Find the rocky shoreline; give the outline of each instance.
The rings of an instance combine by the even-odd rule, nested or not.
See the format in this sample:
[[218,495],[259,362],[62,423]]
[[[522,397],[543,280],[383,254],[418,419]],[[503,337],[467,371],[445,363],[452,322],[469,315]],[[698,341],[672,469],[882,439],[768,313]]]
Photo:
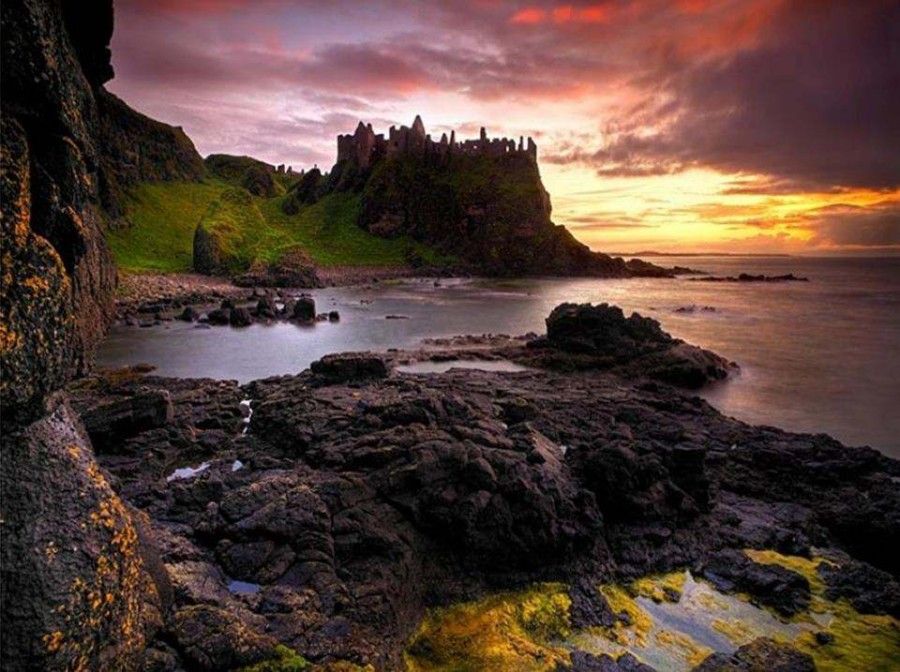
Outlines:
[[[231,669],[278,657],[277,646],[288,647],[319,666],[352,664],[375,670],[404,669],[403,652],[427,609],[541,581],[563,581],[572,586],[569,620],[602,623],[612,608],[601,593],[584,586],[688,567],[727,591],[744,592],[786,614],[805,606],[810,586],[796,572],[764,566],[743,554],[743,549],[768,549],[799,556],[826,553],[834,560],[822,580],[861,612],[900,615],[897,556],[900,464],[871,449],[847,447],[824,435],[803,435],[748,425],[723,416],[702,400],[666,383],[693,386],[728,375],[731,363],[668,337],[653,320],[624,316],[616,307],[563,304],[550,315],[546,337],[463,337],[424,344],[420,350],[328,356],[300,374],[238,384],[232,381],[162,379],[137,370],[95,375],[75,382],[68,391],[93,443],[99,463],[122,499],[141,512],[145,544],[163,576],[161,623],[144,655],[144,670]],[[815,669],[806,654],[760,641],[733,656],[710,657],[699,670],[742,669],[740,660],[792,661],[796,670]],[[440,374],[405,374],[395,370],[401,363],[460,360],[515,361],[530,368],[514,373],[459,369]],[[601,657],[575,652],[561,670],[652,670],[626,657]]]

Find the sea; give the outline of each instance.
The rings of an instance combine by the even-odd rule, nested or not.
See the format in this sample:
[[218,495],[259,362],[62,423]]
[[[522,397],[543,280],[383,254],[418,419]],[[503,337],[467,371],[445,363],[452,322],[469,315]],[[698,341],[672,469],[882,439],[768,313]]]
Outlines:
[[610,303],[655,319],[672,335],[711,350],[740,364],[740,373],[699,393],[723,413],[750,423],[768,425],[799,432],[826,433],[849,445],[868,445],[900,459],[900,258],[691,256],[650,258],[659,265],[692,267],[716,275],[792,273],[809,278],[809,282],[757,283],[711,283],[694,281],[690,275],[672,279],[529,278],[525,279],[413,279],[312,291],[319,312],[338,310],[341,321],[302,326],[284,322],[240,328],[220,327],[206,329],[177,321],[147,328],[114,326],[98,351],[98,365],[110,368],[142,363],[155,365],[157,375],[233,379],[244,381],[299,372],[326,353],[415,347],[422,339],[467,334],[505,334],[544,333],[547,314],[561,302]]

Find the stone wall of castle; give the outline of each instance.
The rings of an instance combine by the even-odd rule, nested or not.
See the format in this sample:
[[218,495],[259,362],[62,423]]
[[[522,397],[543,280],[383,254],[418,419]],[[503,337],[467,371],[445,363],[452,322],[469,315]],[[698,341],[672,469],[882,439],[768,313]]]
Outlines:
[[537,146],[531,137],[520,137],[517,144],[514,139],[502,138],[488,138],[483,126],[479,138],[457,142],[454,130],[449,137],[444,132],[438,142],[426,133],[421,117],[417,115],[411,127],[390,127],[387,138],[382,134],[375,134],[371,124],[360,123],[353,134],[339,135],[337,139],[338,161],[349,161],[364,169],[369,167],[380,158],[406,154],[418,156],[483,155],[498,157],[510,154],[519,154],[537,162]]

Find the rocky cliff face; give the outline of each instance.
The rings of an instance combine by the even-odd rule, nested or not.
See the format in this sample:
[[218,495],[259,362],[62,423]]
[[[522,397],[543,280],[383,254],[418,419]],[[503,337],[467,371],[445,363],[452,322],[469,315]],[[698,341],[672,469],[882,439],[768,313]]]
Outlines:
[[[113,20],[112,0],[50,2],[39,0],[22,0],[2,4],[2,141],[0,145],[0,196],[2,200],[2,289],[0,295],[0,394],[3,416],[2,451],[3,613],[2,669],[132,669],[146,630],[160,617],[159,592],[149,572],[132,514],[114,492],[94,460],[90,444],[65,398],[53,392],[89,367],[93,352],[111,317],[116,274],[103,234],[108,216],[103,202],[116,212],[116,193],[108,185],[125,183],[135,175],[146,178],[158,155],[147,152],[136,160],[118,154],[125,146],[136,148],[177,145],[177,136],[145,119],[132,137],[138,115],[100,88],[112,75],[108,46]],[[192,164],[185,147],[178,166]],[[155,167],[158,176],[173,176],[174,170]]]
[[[91,83],[81,67],[60,4],[18,1],[2,7],[3,38],[2,45],[3,148],[3,250],[2,327],[2,400],[5,415],[23,416],[40,407],[42,396],[84,370],[111,312],[116,273],[102,234],[103,218],[99,202],[98,114]],[[106,46],[92,48],[81,42],[82,53],[92,53],[89,73],[96,82],[104,77],[97,55]],[[110,1],[105,5],[111,16]]]

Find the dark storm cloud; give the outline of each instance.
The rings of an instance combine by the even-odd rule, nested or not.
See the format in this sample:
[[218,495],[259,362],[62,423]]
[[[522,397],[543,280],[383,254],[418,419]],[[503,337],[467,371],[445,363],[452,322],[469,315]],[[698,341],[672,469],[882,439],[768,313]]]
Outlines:
[[727,171],[769,176],[783,188],[822,189],[841,187],[896,188],[900,183],[900,4],[884,2],[836,3],[812,2],[787,4],[771,22],[771,31],[758,46],[726,56],[661,70],[654,93],[668,92],[669,102],[652,115],[657,132],[638,131],[614,134],[611,141],[591,152],[579,151],[552,157],[554,161],[588,162],[607,175],[662,174],[694,166],[708,166]]

